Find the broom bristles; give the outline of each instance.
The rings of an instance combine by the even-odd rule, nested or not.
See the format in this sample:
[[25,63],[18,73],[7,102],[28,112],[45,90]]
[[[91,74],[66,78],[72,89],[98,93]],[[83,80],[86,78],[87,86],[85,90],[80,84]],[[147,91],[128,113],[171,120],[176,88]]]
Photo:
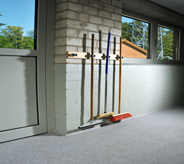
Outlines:
[[100,118],[113,116],[115,113],[113,112],[109,112],[107,113],[103,113],[97,116],[98,120]]
[[110,121],[113,122],[121,120],[127,118],[132,117],[132,115],[131,114],[127,112],[128,113],[123,113],[115,115],[114,114],[111,118],[110,116]]

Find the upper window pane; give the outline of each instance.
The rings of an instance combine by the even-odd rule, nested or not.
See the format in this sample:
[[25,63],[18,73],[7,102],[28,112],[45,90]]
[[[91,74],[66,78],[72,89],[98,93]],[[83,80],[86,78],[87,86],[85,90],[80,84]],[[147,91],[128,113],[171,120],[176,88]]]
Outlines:
[[8,0],[1,0],[0,9],[0,48],[24,49],[29,49],[34,50],[35,48],[35,28],[34,30],[35,24],[34,26],[35,20],[35,0]]
[[179,59],[179,31],[174,30],[167,28],[166,28],[159,26],[158,29],[157,46],[157,60],[173,60],[178,61]]
[[130,18],[122,16],[122,29],[123,47],[122,52],[124,57],[137,58],[143,58],[145,59],[150,57],[148,57],[149,47],[149,23],[148,23]]

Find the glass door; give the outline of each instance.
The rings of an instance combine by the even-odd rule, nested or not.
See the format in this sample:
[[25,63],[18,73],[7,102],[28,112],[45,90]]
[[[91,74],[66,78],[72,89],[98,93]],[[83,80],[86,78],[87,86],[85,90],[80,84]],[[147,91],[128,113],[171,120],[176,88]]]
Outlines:
[[0,7],[0,142],[11,140],[43,133],[47,133],[46,110],[45,79],[45,48],[46,16],[46,0],[16,0],[18,1],[10,0],[2,0]]

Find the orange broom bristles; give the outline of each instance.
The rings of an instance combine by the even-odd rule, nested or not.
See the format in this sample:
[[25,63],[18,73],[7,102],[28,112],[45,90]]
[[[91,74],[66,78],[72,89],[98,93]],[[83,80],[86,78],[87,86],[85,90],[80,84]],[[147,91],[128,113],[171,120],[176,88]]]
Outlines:
[[128,118],[133,116],[129,113],[123,113],[121,114],[115,115],[111,117],[110,116],[110,121],[113,122],[121,120],[127,118]]

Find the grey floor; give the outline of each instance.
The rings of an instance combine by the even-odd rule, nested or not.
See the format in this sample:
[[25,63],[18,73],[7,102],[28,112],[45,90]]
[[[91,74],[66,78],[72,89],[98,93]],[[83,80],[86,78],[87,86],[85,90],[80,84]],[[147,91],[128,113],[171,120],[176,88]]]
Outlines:
[[184,164],[184,106],[181,106],[137,117],[125,120],[120,123],[115,124],[82,132],[83,133],[77,133],[71,134],[65,137],[63,136],[59,136],[53,133],[44,135],[36,136],[0,144],[0,164]]

